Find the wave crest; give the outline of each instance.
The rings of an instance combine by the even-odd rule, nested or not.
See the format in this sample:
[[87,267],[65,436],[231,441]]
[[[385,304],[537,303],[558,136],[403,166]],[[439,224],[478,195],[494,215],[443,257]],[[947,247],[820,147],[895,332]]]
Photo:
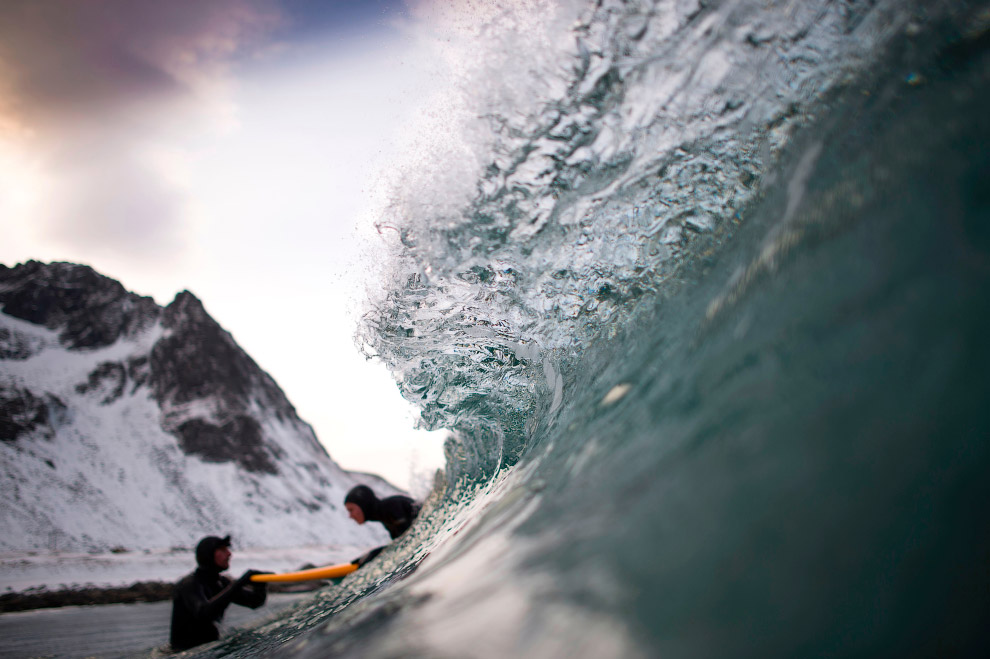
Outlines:
[[[686,263],[729,235],[761,188],[764,177],[796,128],[806,123],[826,94],[863,67],[890,36],[904,29],[913,13],[901,3],[737,2],[707,7],[696,1],[670,0],[658,3],[605,1],[584,9],[578,4],[554,6],[553,19],[544,19],[545,2],[487,16],[484,29],[473,31],[471,47],[478,59],[515,47],[495,71],[490,62],[461,78],[457,91],[463,112],[456,135],[434,153],[419,153],[395,186],[381,225],[392,227],[391,271],[384,292],[372,300],[358,337],[367,354],[380,358],[396,374],[403,396],[421,407],[423,426],[452,428],[460,441],[448,451],[452,474],[488,475],[517,459],[525,445],[527,422],[559,406],[568,361],[579,357],[587,342],[607,335],[645,299],[653,299]],[[429,158],[436,163],[468,163],[469,181],[423,183]],[[539,36],[520,53],[519,29],[530,24],[540,26]]]

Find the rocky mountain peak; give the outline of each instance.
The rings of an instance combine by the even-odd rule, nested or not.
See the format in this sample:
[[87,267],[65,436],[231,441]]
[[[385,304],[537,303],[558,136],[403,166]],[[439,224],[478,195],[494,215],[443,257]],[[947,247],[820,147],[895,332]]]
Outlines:
[[165,309],[163,324],[168,328],[172,328],[182,324],[192,324],[203,323],[211,320],[202,302],[191,292],[186,289],[176,294],[175,298]]
[[373,537],[347,520],[341,505],[345,491],[360,480],[337,467],[275,382],[208,313],[203,303],[189,291],[181,291],[167,307],[126,291],[121,284],[80,264],[31,262],[10,268],[0,265],[0,462],[6,493],[0,501],[0,549],[25,549],[42,546],[79,549],[112,546],[159,546],[172,534],[195,536],[224,529],[259,545],[328,541],[334,530],[352,539]]
[[88,266],[59,262],[45,264],[33,260],[10,268],[0,265],[0,304],[7,315],[60,332],[59,339],[67,349],[99,348],[111,345],[121,337],[140,331],[156,321],[161,310],[152,299],[127,292],[120,283],[98,273]]
[[[150,385],[154,396],[164,413],[163,426],[178,438],[184,451],[215,462],[233,461],[250,471],[277,473],[278,446],[267,440],[251,410],[259,407],[270,411],[280,421],[298,422],[295,410],[275,383],[237,344],[231,335],[210,317],[200,300],[188,291],[182,291],[164,311],[162,321],[167,333],[154,345],[150,355],[151,374]],[[204,402],[208,403],[209,414],[203,415]]]

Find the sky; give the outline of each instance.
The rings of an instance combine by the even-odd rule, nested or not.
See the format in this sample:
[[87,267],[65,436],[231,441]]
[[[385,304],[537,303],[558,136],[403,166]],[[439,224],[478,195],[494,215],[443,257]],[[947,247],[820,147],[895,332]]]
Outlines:
[[335,460],[346,469],[378,473],[402,488],[422,489],[442,462],[443,433],[415,429],[417,411],[402,399],[392,377],[382,365],[360,356],[353,339],[366,285],[377,275],[373,254],[375,209],[383,202],[380,181],[441,78],[440,66],[420,26],[430,11],[427,0],[339,2],[323,0],[213,0],[209,2],[163,2],[159,0],[5,0],[0,6],[0,263],[10,266],[30,260],[81,262],[166,306],[181,289],[193,291],[209,312],[279,384]]

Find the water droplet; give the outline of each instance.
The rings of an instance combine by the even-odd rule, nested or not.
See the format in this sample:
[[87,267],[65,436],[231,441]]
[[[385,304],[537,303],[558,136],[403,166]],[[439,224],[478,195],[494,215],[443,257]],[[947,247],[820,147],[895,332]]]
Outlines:
[[628,383],[623,383],[613,387],[604,397],[601,402],[601,406],[609,406],[621,400],[628,392],[632,387],[632,385]]

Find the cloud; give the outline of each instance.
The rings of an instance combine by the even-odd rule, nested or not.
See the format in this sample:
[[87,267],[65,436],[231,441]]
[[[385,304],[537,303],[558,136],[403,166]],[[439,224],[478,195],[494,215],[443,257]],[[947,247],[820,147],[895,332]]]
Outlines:
[[[207,2],[178,2],[153,0],[3,0],[0,9],[0,160],[7,163],[0,186],[0,208],[17,208],[19,215],[0,218],[0,222],[33,225],[37,252],[51,253],[53,244],[68,259],[108,255],[141,260],[162,267],[188,246],[191,200],[182,179],[183,147],[193,137],[228,122],[231,110],[227,93],[235,67],[271,47],[276,33],[286,22],[274,0],[211,0]],[[33,204],[10,203],[18,185],[40,190]],[[24,163],[20,170],[8,163]]]
[[267,38],[283,21],[274,3],[267,0],[212,0],[208,2],[164,2],[157,0],[7,0],[0,4],[0,85],[6,100],[0,109],[8,123],[15,122],[34,130],[42,130],[72,120],[93,120],[93,114],[138,102],[196,94],[199,89],[216,81],[233,59],[265,44]]

